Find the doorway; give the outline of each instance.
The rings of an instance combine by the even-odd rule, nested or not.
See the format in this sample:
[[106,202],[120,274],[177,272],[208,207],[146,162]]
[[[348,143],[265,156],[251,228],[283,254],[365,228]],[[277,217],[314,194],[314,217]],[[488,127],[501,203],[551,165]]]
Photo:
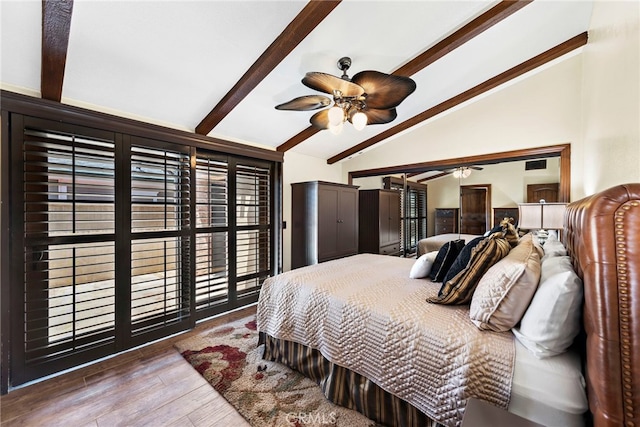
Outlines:
[[548,202],[559,202],[559,183],[548,183],[546,184],[531,184],[527,185],[527,203],[538,203],[542,199]]
[[460,186],[460,232],[463,234],[471,234],[480,235],[485,233],[489,228],[490,221],[491,197],[491,184],[482,184],[478,185],[472,185]]

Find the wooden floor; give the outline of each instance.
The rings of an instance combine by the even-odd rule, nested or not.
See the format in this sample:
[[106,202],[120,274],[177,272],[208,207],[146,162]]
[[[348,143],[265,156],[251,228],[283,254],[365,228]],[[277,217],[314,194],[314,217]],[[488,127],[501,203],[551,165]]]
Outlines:
[[65,427],[82,426],[226,426],[243,427],[249,425],[239,413],[200,376],[182,357],[172,345],[177,341],[199,333],[205,329],[239,319],[255,312],[255,305],[199,324],[194,330],[117,356],[57,377],[13,391],[0,397],[0,423],[4,426],[61,426]]

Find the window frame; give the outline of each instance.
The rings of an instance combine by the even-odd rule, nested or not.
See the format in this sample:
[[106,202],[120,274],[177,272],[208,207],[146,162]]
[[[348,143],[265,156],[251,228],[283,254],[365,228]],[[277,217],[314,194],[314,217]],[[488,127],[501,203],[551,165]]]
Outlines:
[[[112,134],[116,145],[115,152],[116,162],[120,164],[130,157],[130,146],[140,140],[155,146],[181,147],[189,156],[191,178],[195,177],[195,157],[198,152],[207,152],[226,157],[243,164],[257,164],[269,167],[269,225],[262,225],[269,230],[268,276],[282,272],[282,168],[283,154],[267,150],[117,117],[8,92],[2,90],[2,142],[0,159],[2,167],[1,186],[2,190],[1,219],[3,232],[0,237],[0,260],[2,313],[1,394],[20,384],[13,380],[12,353],[16,345],[20,346],[22,322],[18,320],[22,294],[9,286],[19,275],[13,267],[24,263],[24,243],[22,227],[16,231],[13,227],[22,215],[23,203],[20,197],[16,198],[17,191],[12,191],[12,183],[22,182],[22,167],[15,164],[16,159],[22,161],[22,138],[25,121],[54,121],[59,128],[86,128],[94,131]],[[115,243],[118,286],[130,285],[131,271],[130,250],[119,250],[130,245],[134,234],[120,223],[129,224],[131,220],[131,176],[130,163],[125,163],[130,167],[116,166],[114,190],[116,201],[115,214],[117,218]],[[118,334],[111,355],[169,334],[150,334],[139,340],[132,339],[130,334]],[[71,365],[56,363],[53,369],[39,371],[32,379],[38,378],[103,356],[102,352],[92,352],[87,360],[77,360]],[[188,329],[193,328],[197,321],[215,313],[210,313],[194,315],[194,291],[189,295],[191,314],[185,324]],[[195,255],[195,226],[191,225],[188,230],[173,230],[173,235],[187,234],[191,240],[188,250],[191,260]],[[130,304],[122,303],[123,295],[116,295],[116,319],[127,318],[123,311],[130,311]],[[257,301],[258,293],[236,303],[218,312],[229,310]],[[190,217],[195,218],[195,186],[191,184],[189,208]],[[193,261],[189,267],[190,287],[194,284],[195,268]],[[128,279],[124,276],[128,269]]]

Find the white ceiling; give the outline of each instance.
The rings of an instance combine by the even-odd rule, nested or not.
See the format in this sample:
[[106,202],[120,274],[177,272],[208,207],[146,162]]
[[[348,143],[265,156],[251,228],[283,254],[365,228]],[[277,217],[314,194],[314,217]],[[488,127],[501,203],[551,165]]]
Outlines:
[[[74,0],[61,102],[142,120],[193,132],[200,122],[234,86],[251,66],[306,5],[305,1],[292,0],[284,1],[106,1]],[[278,111],[273,107],[298,96],[318,93],[302,84],[301,79],[308,70],[340,75],[335,62],[342,56],[350,56],[353,62],[349,75],[368,69],[391,73],[499,2],[493,1],[372,1],[344,0],[210,132],[210,136],[267,147],[277,147],[308,127],[312,112]],[[349,125],[337,136],[322,130],[293,148],[294,152],[327,159],[587,30],[591,14],[592,1],[552,1],[536,0],[412,76],[418,89],[397,108],[398,118],[390,124],[369,126],[359,133]],[[2,46],[0,84],[3,89],[40,96],[41,24],[41,1],[2,1],[0,5]]]

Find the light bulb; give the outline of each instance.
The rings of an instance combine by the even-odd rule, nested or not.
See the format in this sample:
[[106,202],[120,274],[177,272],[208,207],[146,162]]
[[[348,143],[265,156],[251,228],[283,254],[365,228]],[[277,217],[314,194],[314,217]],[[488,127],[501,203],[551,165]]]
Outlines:
[[328,110],[328,114],[329,122],[331,126],[336,126],[343,122],[344,120],[344,113],[343,109],[335,105],[334,106]]
[[338,123],[340,124],[335,125],[331,125],[330,123],[329,130],[330,130],[332,134],[337,135],[341,133],[344,125],[344,124],[342,121]]
[[355,129],[359,131],[363,129],[364,129],[367,123],[367,116],[362,112],[358,112],[352,116],[352,123]]
[[471,170],[467,168],[464,168],[462,172],[462,177],[465,178],[469,177],[471,172]]

